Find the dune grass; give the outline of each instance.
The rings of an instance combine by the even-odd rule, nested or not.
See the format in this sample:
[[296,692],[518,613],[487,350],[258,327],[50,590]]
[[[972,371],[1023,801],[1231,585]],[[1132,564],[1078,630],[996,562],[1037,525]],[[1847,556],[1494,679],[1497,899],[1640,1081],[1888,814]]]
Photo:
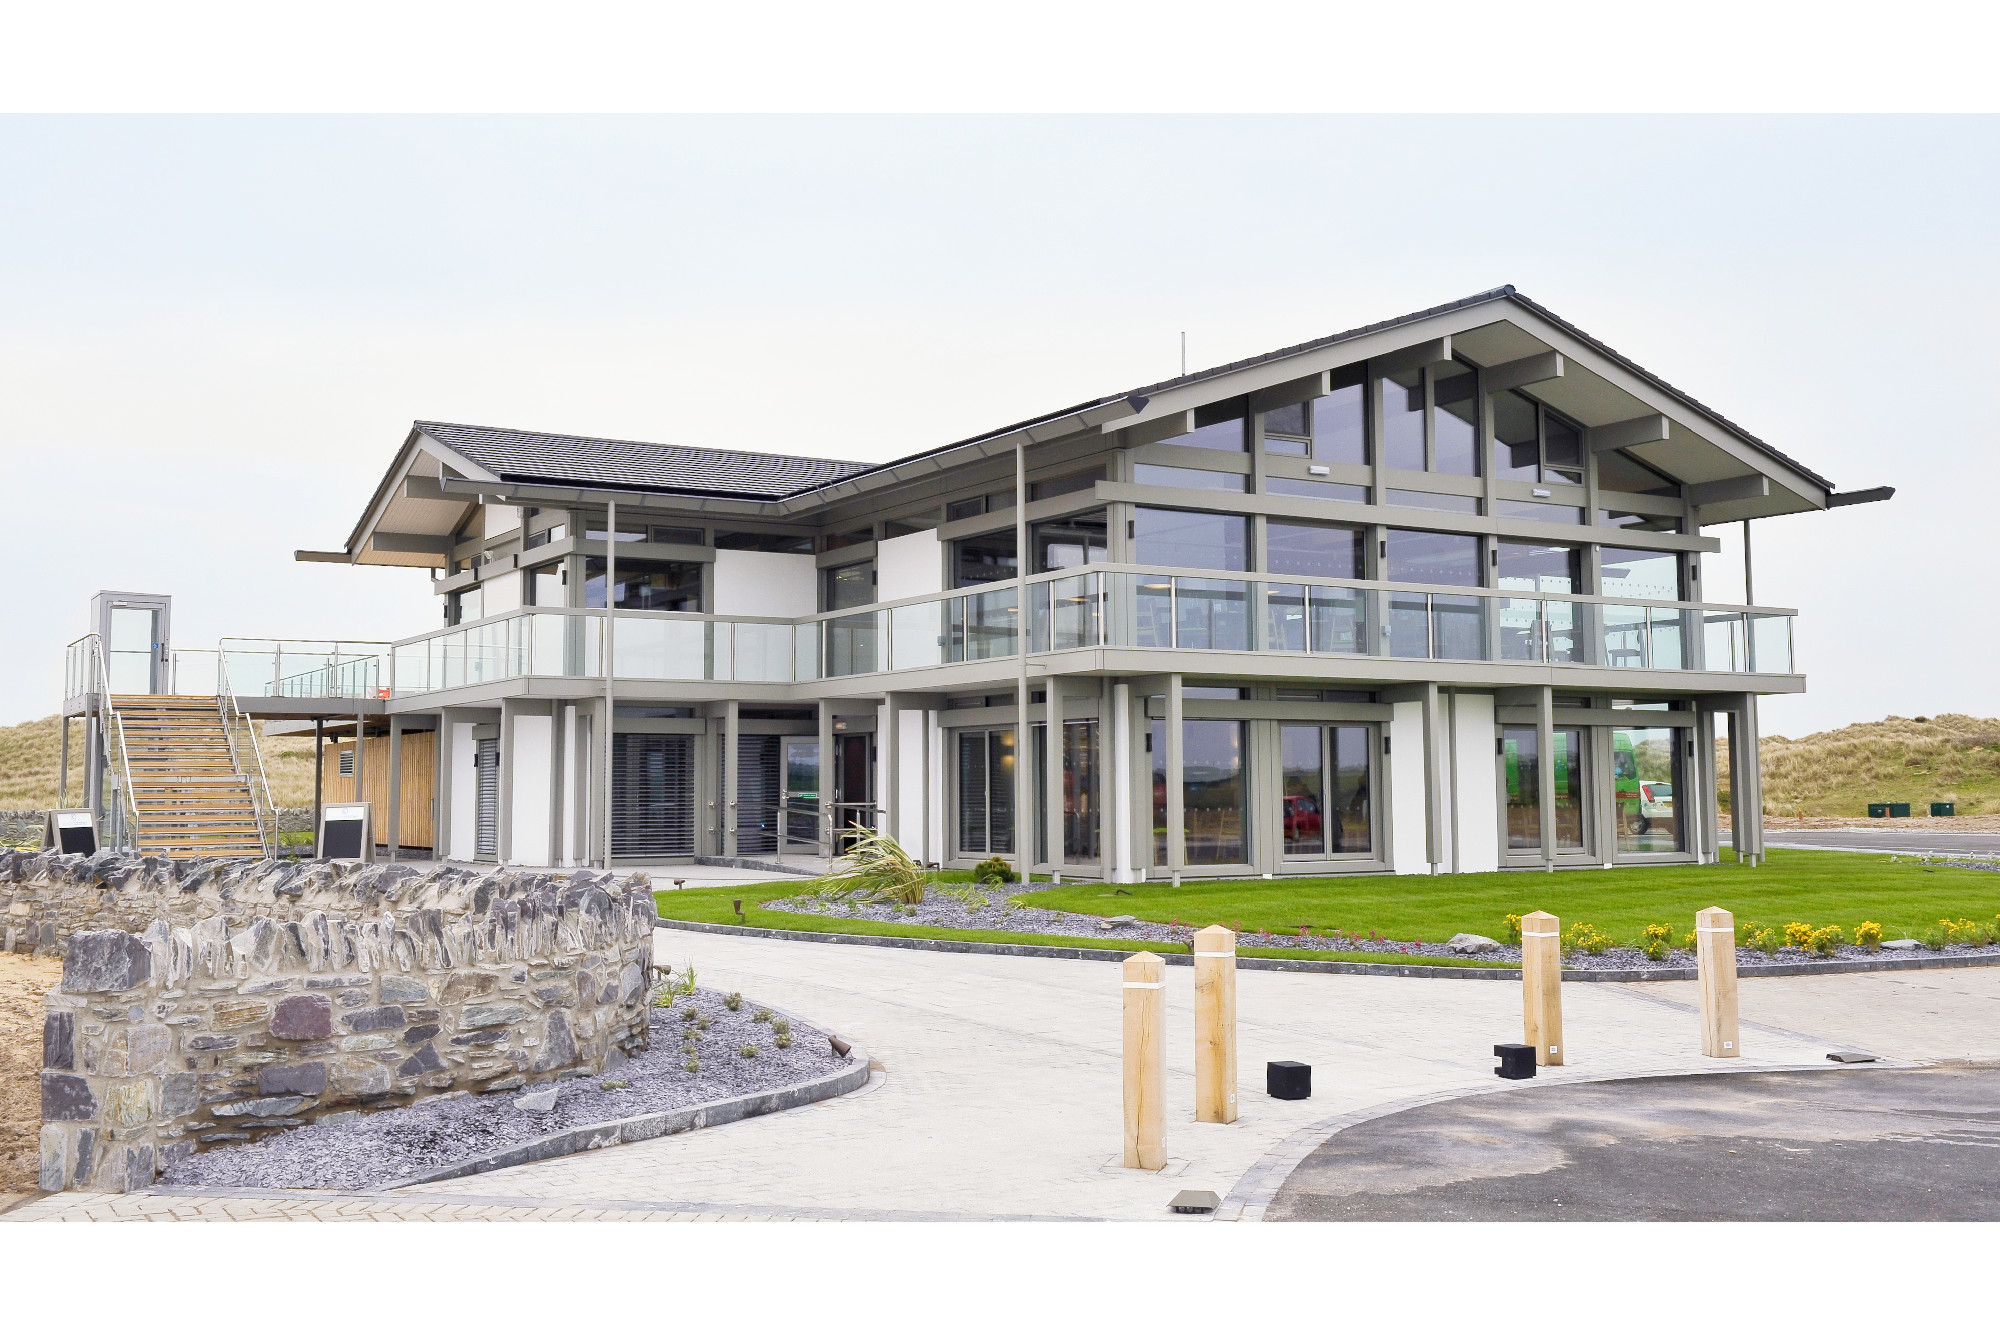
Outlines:
[[[2000,811],[2000,719],[1948,714],[1922,718],[1889,717],[1795,739],[1775,735],[1762,738],[1760,755],[1767,815],[1865,817],[1870,802],[1910,802],[1916,815],[1924,815],[1932,801],[1954,801],[1960,816]],[[1726,766],[1717,769],[1726,782]]]
[[[58,716],[49,717],[0,728],[0,810],[36,810],[81,803],[84,726],[79,718],[70,721],[71,760],[67,804],[60,799],[59,788],[61,731]],[[290,807],[309,806],[312,800],[314,764],[311,735],[260,736],[259,742],[275,805]]]

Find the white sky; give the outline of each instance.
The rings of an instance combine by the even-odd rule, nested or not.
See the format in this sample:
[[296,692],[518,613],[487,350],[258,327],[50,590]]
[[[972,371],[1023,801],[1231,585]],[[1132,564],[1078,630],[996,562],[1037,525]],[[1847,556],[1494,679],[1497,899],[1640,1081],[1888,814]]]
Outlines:
[[[0,118],[0,473],[6,504],[0,544],[16,582],[0,652],[0,723],[42,716],[58,707],[62,645],[85,631],[88,597],[102,587],[173,594],[179,647],[211,646],[220,635],[393,639],[438,623],[424,572],[293,564],[292,549],[339,547],[413,419],[420,418],[882,460],[1176,372],[1181,329],[1200,368],[1510,283],[1846,488],[1896,485],[1894,502],[1756,525],[1758,600],[1798,608],[1806,697],[1766,701],[1765,731],[1795,734],[1889,713],[1999,712],[1990,667],[2000,640],[1977,592],[1994,573],[1996,270],[2000,129],[1992,118],[1375,118],[1241,116],[1166,118]],[[1727,597],[1741,567],[1711,558],[1710,597]]]

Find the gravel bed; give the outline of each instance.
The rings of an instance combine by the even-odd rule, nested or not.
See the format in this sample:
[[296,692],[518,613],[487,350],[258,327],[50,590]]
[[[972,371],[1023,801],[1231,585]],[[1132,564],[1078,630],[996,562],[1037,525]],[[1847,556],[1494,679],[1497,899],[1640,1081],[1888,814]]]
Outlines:
[[[806,896],[764,902],[771,909],[832,917],[948,928],[995,930],[1036,935],[1095,938],[1114,948],[1117,943],[1171,942],[1191,947],[1196,925],[1116,920],[1128,916],[1113,906],[1104,916],[1028,907],[1010,909],[1005,901],[1011,891],[996,888],[983,908],[933,891],[907,914],[897,905],[822,900]],[[1315,935],[1303,938],[1295,932],[1244,932],[1238,939],[1239,949],[1268,948],[1459,959],[1440,942],[1398,941],[1385,938]],[[1738,966],[1804,962],[1821,959],[2000,957],[2000,946],[1953,946],[1942,952],[1924,948],[1876,953],[1848,944],[1826,958],[1789,946],[1772,955],[1738,946]],[[1578,952],[1565,961],[1570,967],[1600,969],[1695,968],[1694,953],[1674,948],[1664,959],[1652,960],[1636,948],[1616,945],[1597,955]],[[1501,944],[1497,950],[1462,957],[1468,962],[1520,964],[1521,947]]]
[[[546,1113],[515,1108],[515,1100],[550,1083],[492,1094],[459,1093],[421,1103],[288,1130],[251,1144],[221,1147],[191,1156],[161,1178],[163,1186],[240,1186],[352,1190],[395,1181],[562,1131],[782,1087],[837,1071],[847,1059],[833,1055],[826,1033],[794,1021],[790,1048],[777,1048],[770,1025],[752,1021],[753,1001],[731,1013],[719,992],[701,988],[672,1007],[651,1010],[651,1048],[603,1075],[561,1080],[555,1109]],[[692,1003],[712,1024],[699,1035],[700,1072],[684,1070],[682,1009]],[[755,1044],[756,1058],[739,1056],[740,1044]],[[627,1088],[601,1088],[604,1080],[625,1081]]]

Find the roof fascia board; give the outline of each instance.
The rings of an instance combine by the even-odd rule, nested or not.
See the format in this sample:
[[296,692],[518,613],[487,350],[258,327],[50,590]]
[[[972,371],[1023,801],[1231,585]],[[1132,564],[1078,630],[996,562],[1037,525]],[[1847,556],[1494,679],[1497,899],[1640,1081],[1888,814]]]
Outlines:
[[382,478],[345,545],[350,562],[358,560],[372,531],[382,520],[388,506],[397,496],[408,476],[420,451],[431,453],[443,463],[458,470],[467,476],[493,476],[461,455],[436,441],[418,428],[412,427],[403,445]]
[[1657,413],[1583,429],[1583,446],[1587,454],[1667,441],[1670,437],[1670,422],[1665,415]]
[[1661,387],[1656,381],[1632,371],[1619,361],[1600,352],[1550,320],[1516,295],[1508,297],[1515,314],[1510,317],[1524,330],[1588,368],[1656,412],[1686,421],[1706,440],[1751,469],[1767,475],[1817,508],[1823,508],[1831,486],[1780,458],[1767,447],[1750,440],[1692,400]]

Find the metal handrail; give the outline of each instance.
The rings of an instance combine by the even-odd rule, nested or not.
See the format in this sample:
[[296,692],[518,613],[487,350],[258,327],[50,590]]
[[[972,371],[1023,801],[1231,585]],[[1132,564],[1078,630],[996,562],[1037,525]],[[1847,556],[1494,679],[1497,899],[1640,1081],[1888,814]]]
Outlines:
[[[253,717],[240,709],[228,668],[226,654],[219,654],[219,708],[225,699],[227,703],[224,715],[225,737],[228,742],[233,766],[252,788],[253,818],[257,825],[261,845],[266,857],[273,857],[277,837],[275,808],[271,801],[268,780],[262,757],[262,748],[258,745]],[[237,754],[235,732],[239,723],[246,729],[249,747],[255,757],[256,768],[253,776]],[[267,834],[265,816],[268,809],[270,814],[270,828]]]
[[[101,728],[108,749],[109,739],[115,730],[118,752],[113,778],[115,819],[112,843],[115,848],[136,848],[137,814],[122,715],[113,704],[109,684],[109,675],[101,637],[94,632],[83,638],[90,643],[92,679],[89,694],[100,697],[99,714],[109,714],[113,727]],[[117,781],[121,772],[123,777],[122,789]]]

